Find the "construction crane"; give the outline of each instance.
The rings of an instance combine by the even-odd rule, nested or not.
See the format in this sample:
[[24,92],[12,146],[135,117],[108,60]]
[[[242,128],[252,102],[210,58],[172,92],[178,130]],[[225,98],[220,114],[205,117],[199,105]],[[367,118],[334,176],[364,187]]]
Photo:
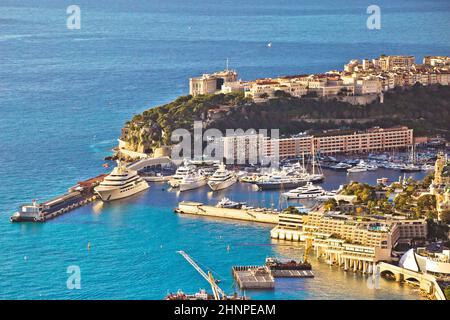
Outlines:
[[210,283],[213,293],[215,301],[216,300],[221,300],[226,297],[226,295],[223,291],[217,284],[211,272],[209,270],[207,275],[198,265],[186,252],[182,251],[176,251],[185,258],[200,274],[206,281]]

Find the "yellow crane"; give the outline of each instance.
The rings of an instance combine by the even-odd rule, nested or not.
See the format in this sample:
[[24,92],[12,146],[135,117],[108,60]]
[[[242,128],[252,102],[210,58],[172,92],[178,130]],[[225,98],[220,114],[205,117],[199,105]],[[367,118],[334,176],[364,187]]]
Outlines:
[[217,300],[221,300],[226,298],[226,294],[223,291],[217,284],[215,279],[210,271],[209,270],[207,275],[198,265],[186,252],[182,251],[177,251],[177,254],[178,253],[184,257],[199,273],[211,286],[213,293],[214,299]]

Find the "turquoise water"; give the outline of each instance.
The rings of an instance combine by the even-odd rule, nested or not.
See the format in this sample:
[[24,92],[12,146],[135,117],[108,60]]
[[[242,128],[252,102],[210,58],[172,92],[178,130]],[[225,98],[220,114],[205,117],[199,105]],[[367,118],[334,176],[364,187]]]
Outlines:
[[[142,195],[112,204],[88,206],[42,225],[9,223],[9,218],[19,204],[35,198],[44,200],[63,192],[78,181],[104,172],[102,159],[115,144],[122,124],[134,114],[188,92],[188,76],[224,68],[226,57],[244,79],[284,74],[318,72],[339,68],[350,59],[376,56],[380,54],[413,54],[420,58],[427,54],[449,54],[450,36],[448,32],[450,5],[445,1],[377,1],[382,10],[382,30],[370,32],[366,27],[368,1],[268,1],[263,4],[259,1],[172,1],[162,4],[157,1],[77,1],[82,13],[81,31],[66,30],[66,7],[72,3],[68,1],[4,1],[0,2],[0,176],[3,180],[0,184],[0,298],[55,299],[96,299],[100,298],[159,299],[169,290],[193,291],[206,287],[205,283],[175,251],[181,249],[191,253],[194,258],[219,273],[225,291],[232,289],[230,267],[235,264],[261,263],[266,256],[274,253],[294,255],[299,251],[271,243],[267,226],[180,217],[171,212],[181,198],[215,202],[223,194],[209,195],[201,190],[181,196],[161,190],[162,185],[156,185]],[[410,288],[384,283],[381,290],[367,291],[364,278],[344,273],[319,264],[315,268],[319,274],[313,281],[281,282],[276,292],[254,292],[252,298],[306,299],[311,298],[387,298],[398,299],[418,297]],[[244,185],[226,192],[234,198],[269,206],[277,200],[277,194],[249,192]],[[77,264],[81,269],[83,287],[79,290],[68,290],[66,268]],[[327,180],[332,188],[347,178],[331,175]]]

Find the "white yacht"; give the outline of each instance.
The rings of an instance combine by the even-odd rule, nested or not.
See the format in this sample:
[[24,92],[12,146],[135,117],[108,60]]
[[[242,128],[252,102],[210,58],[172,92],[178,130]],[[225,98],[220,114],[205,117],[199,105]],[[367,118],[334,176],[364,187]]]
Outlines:
[[179,187],[180,191],[186,191],[199,188],[200,187],[205,186],[207,183],[207,177],[199,173],[194,172],[196,173],[190,173],[184,176],[182,180],[179,183]]
[[315,198],[321,196],[325,194],[325,190],[322,187],[313,185],[310,181],[305,186],[299,187],[295,189],[289,191],[282,194],[285,197],[289,199],[302,199]]
[[330,166],[330,169],[337,170],[346,170],[352,167],[352,166],[348,164],[343,162],[338,162],[340,163]]
[[236,183],[238,179],[235,173],[226,169],[224,164],[221,164],[219,167],[209,179],[208,184],[210,188],[214,191],[215,191],[227,188]]
[[130,170],[123,164],[119,161],[118,164],[109,175],[105,177],[103,181],[96,187],[94,189],[96,193],[100,196],[103,201],[110,201],[119,199],[131,196],[137,193],[149,188],[148,183],[142,178],[138,175],[136,171]]
[[366,163],[364,160],[361,160],[357,165],[351,168],[347,169],[347,172],[350,173],[364,172],[369,171],[373,171],[378,169],[379,168],[375,165]]
[[185,176],[196,173],[195,172],[195,166],[185,164],[185,165],[180,166],[172,177],[168,182],[171,188],[178,188],[181,182]]
[[246,203],[235,202],[231,200],[228,198],[224,197],[217,203],[216,207],[221,208],[227,208],[240,209]]

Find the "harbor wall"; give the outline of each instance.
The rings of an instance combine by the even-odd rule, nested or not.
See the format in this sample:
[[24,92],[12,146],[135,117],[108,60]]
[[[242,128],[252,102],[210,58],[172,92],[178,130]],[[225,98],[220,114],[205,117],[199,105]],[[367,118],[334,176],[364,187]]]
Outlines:
[[249,209],[240,209],[220,208],[212,206],[206,206],[201,203],[193,202],[180,202],[178,207],[177,212],[183,214],[191,214],[201,216],[217,217],[221,218],[238,220],[256,222],[271,224],[275,225],[278,224],[278,214],[274,213],[269,213],[271,212],[267,210]]

